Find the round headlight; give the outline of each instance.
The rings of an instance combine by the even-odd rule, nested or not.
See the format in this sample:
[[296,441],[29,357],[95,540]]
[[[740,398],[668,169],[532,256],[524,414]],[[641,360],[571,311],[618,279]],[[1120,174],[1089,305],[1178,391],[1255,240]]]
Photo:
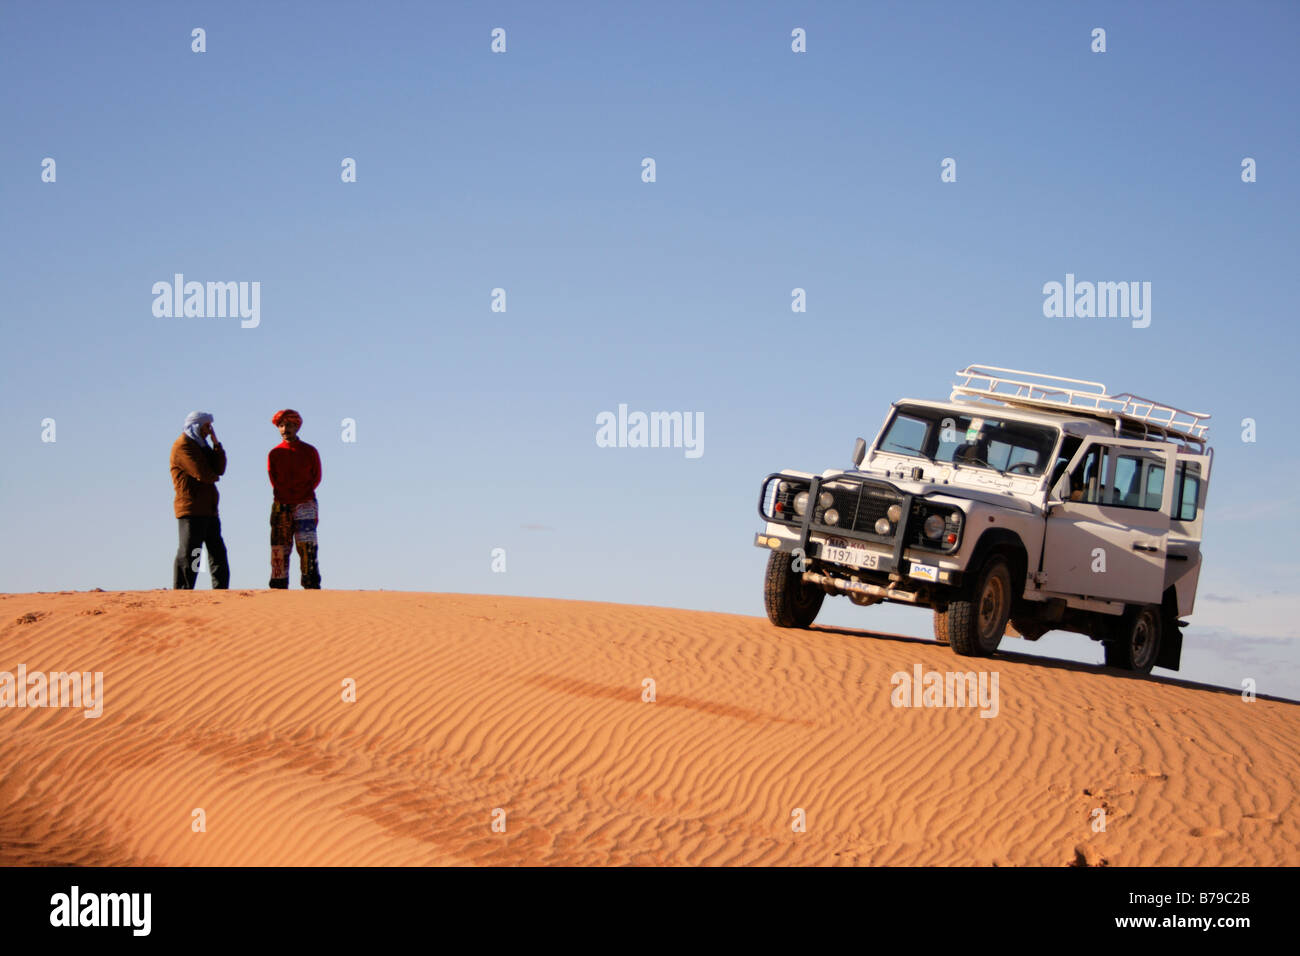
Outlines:
[[819,494],[818,501],[819,508],[828,508],[833,504],[834,500],[833,496],[830,492],[824,491]]
[[832,508],[826,511],[823,516],[823,523],[827,525],[837,525],[839,518],[838,510]]
[[928,538],[938,540],[942,535],[945,528],[945,520],[943,516],[938,514],[932,514],[926,518],[923,527],[924,534]]
[[876,532],[881,535],[886,535],[890,533],[891,529],[891,522],[886,518],[879,518],[875,525]]
[[887,510],[887,514],[889,521],[897,523],[901,520],[901,507],[897,504],[893,504]]
[[793,500],[793,504],[796,514],[803,515],[806,510],[809,496],[808,492],[804,491],[797,494]]
[[785,493],[789,491],[791,486],[789,482],[783,480],[778,483],[778,491],[781,493]]

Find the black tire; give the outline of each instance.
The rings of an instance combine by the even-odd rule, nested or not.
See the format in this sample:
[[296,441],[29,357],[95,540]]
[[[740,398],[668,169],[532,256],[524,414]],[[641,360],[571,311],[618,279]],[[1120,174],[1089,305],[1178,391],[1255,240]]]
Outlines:
[[963,656],[990,656],[996,651],[1004,635],[1014,598],[1011,569],[1006,557],[994,553],[986,562],[979,575],[969,599],[951,601],[946,612],[935,612],[935,636],[944,633],[956,654]]
[[1116,629],[1116,637],[1103,643],[1106,666],[1127,670],[1141,674],[1149,674],[1159,656],[1163,627],[1163,616],[1161,608],[1155,605],[1132,606],[1125,614]]
[[793,556],[789,552],[772,551],[769,556],[764,582],[764,603],[769,621],[779,627],[795,627],[806,628],[813,623],[823,603],[825,593],[821,588],[805,583],[800,575],[792,569]]
[[948,633],[948,619],[947,612],[941,612],[936,610],[933,614],[933,628],[935,640],[941,644],[950,644],[950,639]]

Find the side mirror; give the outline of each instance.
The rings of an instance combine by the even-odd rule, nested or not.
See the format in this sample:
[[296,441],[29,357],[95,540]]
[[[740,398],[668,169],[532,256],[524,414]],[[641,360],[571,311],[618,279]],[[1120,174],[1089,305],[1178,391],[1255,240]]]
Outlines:
[[855,441],[852,457],[852,461],[855,469],[861,464],[865,456],[866,450],[866,441],[859,436]]
[[1070,500],[1071,490],[1072,492],[1069,472],[1062,475],[1060,479],[1054,487],[1049,493],[1049,502],[1064,502]]

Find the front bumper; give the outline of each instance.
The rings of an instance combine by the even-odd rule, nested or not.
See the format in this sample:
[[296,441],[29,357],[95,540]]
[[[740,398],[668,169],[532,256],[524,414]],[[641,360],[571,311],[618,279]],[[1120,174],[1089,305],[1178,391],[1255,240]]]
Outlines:
[[[826,561],[823,551],[826,545],[825,539],[816,533],[810,534],[805,541],[803,538],[792,538],[761,532],[755,535],[754,546],[774,550],[788,552],[801,551],[806,558]],[[873,567],[860,569],[888,573],[899,568],[899,563],[890,552],[880,549],[871,542],[864,541],[844,535],[836,535],[853,541],[854,545],[869,549],[876,557],[877,564]],[[849,568],[857,566],[845,564],[844,567]]]
[[[914,496],[881,479],[843,475],[794,479],[798,485],[808,482],[808,506],[802,516],[778,517],[765,511],[770,483],[791,479],[775,473],[765,480],[758,505],[759,514],[767,524],[767,530],[755,535],[754,545],[775,551],[798,552],[808,562],[803,569],[804,580],[827,589],[913,603],[942,591],[962,586],[957,544],[951,551],[938,551],[909,544],[916,535],[914,511],[924,512],[924,507],[913,508]],[[820,524],[816,502],[823,489],[834,493],[837,506],[856,495],[849,526]],[[886,536],[867,530],[881,509],[892,503],[899,505],[903,517]],[[843,550],[833,560],[827,552],[831,539],[864,553],[864,564],[843,560]],[[868,514],[867,524],[856,520],[860,513]]]
[[763,549],[790,553],[801,550],[805,558],[831,565],[847,574],[866,575],[881,575],[895,582],[906,580],[919,584],[930,584],[957,587],[961,584],[962,574],[959,570],[944,566],[932,556],[907,554],[897,558],[891,553],[873,548],[869,542],[855,540],[855,544],[868,547],[877,557],[873,568],[829,560],[824,554],[825,541],[816,534],[810,535],[806,546],[802,546],[799,540],[765,532],[755,534],[754,545]]

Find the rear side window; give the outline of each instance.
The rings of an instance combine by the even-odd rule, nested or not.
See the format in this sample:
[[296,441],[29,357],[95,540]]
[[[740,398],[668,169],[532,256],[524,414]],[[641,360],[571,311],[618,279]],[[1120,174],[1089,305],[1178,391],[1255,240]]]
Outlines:
[[1117,458],[1114,485],[1107,497],[1107,503],[1144,510],[1158,511],[1161,506],[1163,487],[1164,468],[1149,457],[1140,455],[1119,454]]
[[1150,464],[1147,469],[1146,488],[1144,494],[1144,506],[1151,510],[1159,510],[1163,495],[1164,467],[1160,465]]
[[1180,462],[1177,469],[1177,479],[1175,509],[1175,519],[1182,521],[1192,521],[1196,518],[1200,489],[1199,467],[1196,463]]
[[[1094,445],[1071,474],[1071,500],[1103,505],[1153,511],[1161,510],[1165,481],[1165,467],[1162,460],[1153,455],[1130,449],[1112,446]],[[1110,459],[1114,462],[1112,474]]]

